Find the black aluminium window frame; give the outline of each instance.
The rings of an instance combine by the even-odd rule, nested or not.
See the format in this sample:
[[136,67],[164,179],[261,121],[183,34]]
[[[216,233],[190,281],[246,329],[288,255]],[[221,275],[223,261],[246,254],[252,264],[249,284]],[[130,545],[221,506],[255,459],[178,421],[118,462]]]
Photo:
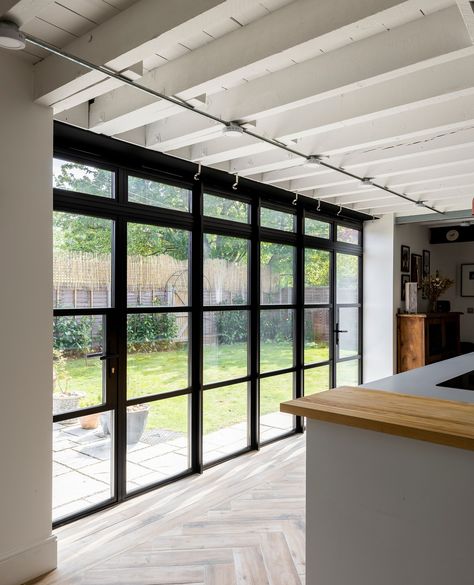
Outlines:
[[[303,396],[304,370],[330,365],[332,385],[336,365],[332,330],[331,332],[330,359],[326,362],[304,365],[304,312],[306,307],[304,295],[304,249],[309,248],[327,250],[331,256],[331,276],[330,323],[334,323],[335,299],[335,252],[345,252],[359,256],[359,294],[362,301],[362,246],[337,242],[337,223],[363,231],[363,221],[370,217],[350,210],[340,211],[339,207],[321,201],[317,212],[315,200],[300,196],[294,205],[294,193],[241,178],[237,192],[232,189],[234,177],[224,172],[203,167],[197,181],[194,176],[197,169],[195,164],[92,133],[62,123],[54,122],[54,156],[64,160],[98,167],[114,172],[116,186],[114,199],[58,189],[54,189],[54,210],[100,217],[114,220],[117,246],[113,251],[115,258],[115,303],[113,307],[102,309],[54,309],[54,315],[105,314],[113,325],[111,329],[111,343],[107,351],[118,355],[119,363],[125,363],[127,351],[125,336],[127,315],[134,312],[189,312],[189,388],[127,400],[125,368],[118,368],[116,392],[107,405],[116,412],[117,442],[115,447],[114,498],[74,515],[61,519],[53,525],[58,526],[144,493],[193,473],[201,473],[206,469],[248,451],[304,430],[301,417],[294,417],[294,429],[264,443],[260,442],[259,405],[259,380],[291,372],[294,378],[293,391],[295,397]],[[162,400],[181,395],[190,396],[189,415],[190,466],[187,471],[129,493],[125,491],[126,437],[126,405]],[[188,307],[127,307],[126,290],[126,227],[128,222],[185,229],[191,232],[191,249],[189,257],[189,278]],[[237,379],[203,385],[203,355],[202,322],[203,311],[208,310],[247,310],[249,314],[249,350],[248,375]],[[203,238],[205,232],[249,239],[248,298],[246,305],[222,306],[203,306]],[[235,384],[246,381],[249,389],[248,446],[240,451],[203,465],[203,392]],[[288,305],[262,305],[260,290],[260,242],[287,244],[295,247],[295,302]],[[259,338],[260,310],[286,308],[294,309],[294,366],[260,374]],[[127,201],[128,175],[136,176],[190,189],[191,212],[178,211],[162,207],[153,207]],[[203,193],[249,203],[250,216],[248,224],[225,219],[203,216]],[[295,232],[288,232],[259,226],[261,206],[295,215]],[[331,226],[329,239],[304,234],[305,217],[325,221]],[[361,306],[359,302],[359,371],[361,376],[362,333]],[[77,416],[77,412],[53,417],[54,422]],[[80,410],[81,415],[106,409],[102,406]]]

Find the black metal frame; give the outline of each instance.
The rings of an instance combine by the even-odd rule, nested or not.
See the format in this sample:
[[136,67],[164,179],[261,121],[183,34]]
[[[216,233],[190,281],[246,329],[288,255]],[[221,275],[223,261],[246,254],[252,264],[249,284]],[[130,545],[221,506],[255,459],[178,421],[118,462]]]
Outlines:
[[[294,373],[294,397],[303,396],[304,370],[329,365],[333,383],[336,364],[333,333],[331,331],[330,360],[321,363],[304,365],[304,308],[325,306],[330,312],[330,323],[334,323],[335,300],[335,252],[345,252],[359,256],[359,290],[362,295],[362,246],[337,242],[335,225],[340,224],[362,230],[363,221],[369,216],[348,210],[339,213],[339,207],[322,202],[319,211],[315,211],[315,200],[300,196],[294,203],[294,194],[241,178],[237,192],[232,189],[233,178],[224,172],[203,168],[197,181],[194,177],[197,169],[194,164],[55,122],[55,157],[111,170],[116,180],[115,199],[110,199],[58,189],[54,190],[54,210],[112,219],[115,223],[115,236],[113,280],[115,287],[115,302],[113,307],[102,309],[55,309],[54,316],[71,315],[104,314],[107,320],[107,353],[118,356],[111,362],[116,368],[117,376],[109,378],[106,404],[53,417],[54,423],[84,414],[111,410],[115,411],[116,437],[114,467],[114,496],[107,501],[57,522],[57,526],[151,490],[192,473],[201,473],[205,469],[250,450],[258,450],[261,446],[259,420],[259,380],[286,373]],[[189,395],[190,450],[190,467],[184,473],[130,493],[126,493],[126,405],[158,401],[181,395]],[[169,392],[132,399],[126,398],[126,321],[128,313],[189,312],[189,387]],[[127,307],[127,222],[190,230],[191,243],[189,261],[190,289],[187,307]],[[249,353],[248,374],[240,378],[204,385],[202,325],[203,311],[247,310],[249,314]],[[249,267],[248,300],[246,305],[203,306],[203,233],[237,236],[249,239]],[[203,464],[203,392],[246,381],[249,390],[248,447],[222,459]],[[295,332],[294,367],[260,374],[259,359],[260,310],[290,308],[294,310]],[[290,244],[296,248],[294,302],[287,305],[262,305],[260,290],[260,242]],[[191,193],[191,213],[128,202],[128,174],[189,189]],[[304,292],[304,248],[327,250],[331,255],[331,300],[323,305],[305,305]],[[245,202],[251,206],[249,224],[202,216],[203,192]],[[285,232],[259,226],[261,205],[276,210],[295,214],[295,232]],[[327,221],[331,226],[330,239],[325,239],[303,234],[305,217]],[[295,417],[293,430],[269,441],[273,441],[304,430],[301,417]],[[360,352],[357,358],[361,363],[362,339],[361,295],[358,304],[360,317],[359,326]]]

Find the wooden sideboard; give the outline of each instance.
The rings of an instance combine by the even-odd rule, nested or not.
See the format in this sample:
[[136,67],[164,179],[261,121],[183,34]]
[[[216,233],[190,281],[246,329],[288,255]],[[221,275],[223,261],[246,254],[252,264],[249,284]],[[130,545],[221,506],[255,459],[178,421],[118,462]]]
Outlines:
[[397,314],[397,372],[399,373],[460,355],[460,315],[463,313],[455,312],[447,313],[405,314]]

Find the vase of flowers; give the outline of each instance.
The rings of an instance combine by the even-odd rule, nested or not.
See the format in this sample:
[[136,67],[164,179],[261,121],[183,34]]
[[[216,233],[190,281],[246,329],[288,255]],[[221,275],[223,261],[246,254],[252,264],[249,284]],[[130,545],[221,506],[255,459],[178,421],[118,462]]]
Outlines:
[[454,280],[441,276],[437,270],[435,274],[426,276],[422,282],[422,291],[425,297],[427,297],[429,303],[428,308],[428,313],[436,312],[436,304],[440,296],[447,290],[454,285]]

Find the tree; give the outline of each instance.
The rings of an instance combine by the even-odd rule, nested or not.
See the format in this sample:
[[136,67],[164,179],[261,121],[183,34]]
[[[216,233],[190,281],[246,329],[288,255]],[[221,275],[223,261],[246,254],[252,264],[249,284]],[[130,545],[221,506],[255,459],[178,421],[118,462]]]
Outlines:
[[[110,254],[112,247],[112,220],[89,216],[65,213],[55,213],[54,224],[55,248],[75,252],[87,252],[99,254]],[[130,255],[150,256],[164,254],[169,255],[178,260],[187,259],[189,254],[189,231],[160,227],[144,224],[128,223],[128,251]],[[62,163],[59,172],[55,174],[55,187],[95,195],[110,197],[112,193],[112,173],[102,169],[71,163]],[[140,191],[135,200],[149,203],[152,199],[152,189],[155,185],[155,194],[160,193],[169,207],[175,202],[178,209],[183,201],[183,194],[186,190],[152,181],[145,181],[131,177],[131,187],[135,192]]]

